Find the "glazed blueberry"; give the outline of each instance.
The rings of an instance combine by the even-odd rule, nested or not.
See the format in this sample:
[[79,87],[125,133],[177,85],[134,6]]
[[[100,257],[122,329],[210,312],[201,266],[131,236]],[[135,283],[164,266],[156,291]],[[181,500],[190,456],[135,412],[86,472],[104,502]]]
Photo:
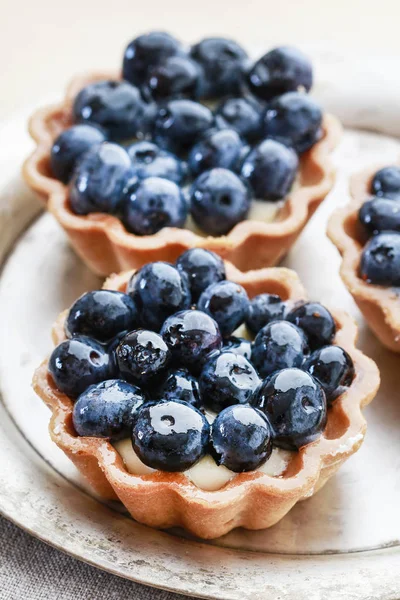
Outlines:
[[124,188],[120,205],[121,220],[128,231],[138,235],[153,235],[165,227],[182,227],[186,220],[188,212],[188,203],[180,187],[172,181],[158,177],[149,177],[138,183],[134,180]]
[[386,198],[400,199],[400,166],[390,166],[382,169],[377,172],[372,180],[371,189],[374,194],[378,196],[382,196]]
[[171,358],[170,351],[161,336],[155,332],[140,329],[128,333],[121,341],[117,347],[116,352],[116,357],[119,370],[121,374],[125,379],[138,385],[151,383],[157,380],[157,378],[164,374]]
[[201,295],[198,302],[198,309],[203,311],[210,315],[218,324],[221,332],[224,337],[228,337],[244,322],[249,306],[249,301],[246,290],[240,285],[231,281],[223,281],[210,285]]
[[173,56],[168,58],[163,62],[150,68],[148,72],[144,86],[145,93],[150,98],[158,102],[174,98],[187,97],[195,100],[199,95],[200,79],[200,70],[197,64],[192,60],[185,56]]
[[50,163],[52,174],[58,179],[64,183],[68,183],[72,175],[74,169],[80,157],[92,147],[100,144],[106,140],[106,134],[99,128],[81,124],[82,125],[75,125],[64,131],[56,138],[51,150]]
[[215,253],[205,249],[199,248],[194,248],[186,251],[180,256],[176,262],[177,269],[188,276],[190,289],[193,302],[196,302],[203,291],[210,285],[226,279],[225,267],[222,259]]
[[132,177],[131,162],[127,153],[122,147],[116,144],[106,142],[91,149],[84,155],[76,167],[71,181],[69,199],[71,208],[75,214],[84,215],[94,212],[112,213],[116,211],[126,182]]
[[278,320],[270,323],[263,327],[257,335],[253,343],[251,359],[261,377],[266,377],[272,373],[281,369],[292,367],[301,367],[303,363],[305,355],[308,349],[306,337],[302,330],[287,321]]
[[251,194],[249,189],[246,185],[235,173],[223,168],[214,168],[199,175],[192,185],[190,190],[191,208],[191,214],[196,224],[206,233],[217,236],[226,234],[237,224],[246,218],[250,209],[251,201]]
[[131,83],[135,85],[140,86],[145,82],[149,69],[166,61],[169,57],[174,56],[182,52],[182,47],[180,43],[168,33],[154,31],[139,36],[130,42],[124,52],[123,65],[123,78]]
[[225,339],[224,341],[223,352],[228,351],[242,356],[249,360],[251,359],[251,341],[246,339],[234,336],[229,336],[231,337]]
[[185,179],[187,170],[186,163],[171,153],[160,149],[157,145],[147,141],[134,142],[126,149],[131,159],[134,174],[140,179],[144,179],[148,177],[161,177],[172,181],[179,185]]
[[205,455],[209,441],[209,425],[204,415],[192,405],[178,400],[170,400],[156,403],[147,403],[140,409],[132,431],[132,443],[135,451],[144,464],[152,468],[172,472],[184,471],[192,466]]
[[204,366],[199,379],[199,384],[202,400],[206,407],[218,413],[225,408],[233,404],[244,404],[249,402],[261,382],[256,371],[253,366],[245,357],[233,352],[225,351],[210,358]]
[[206,38],[191,48],[190,55],[202,68],[204,72],[204,78],[202,94],[203,98],[212,98],[236,94],[240,91],[240,85],[244,67],[244,63],[247,58],[247,54],[242,47],[232,40],[221,38]]
[[170,370],[165,380],[157,390],[156,397],[162,400],[179,400],[184,401],[198,408],[202,406],[198,381],[189,371],[183,368]]
[[[373,235],[382,231],[395,231],[400,232],[400,202],[395,202],[391,199],[377,197],[365,202],[359,210],[359,220],[365,228],[369,235]],[[399,201],[400,199],[400,192],[399,194]]]
[[256,335],[260,329],[269,323],[274,320],[283,320],[286,309],[285,303],[282,300],[278,295],[264,293],[256,296],[251,300],[246,318],[246,325],[250,332]]
[[262,137],[262,109],[259,103],[248,97],[240,97],[236,98],[230,98],[224,101],[217,107],[215,119],[217,126],[221,128],[225,127],[235,129],[240,136],[250,142],[256,141]]
[[265,380],[258,393],[255,404],[267,417],[272,427],[274,434],[273,444],[284,449],[295,450],[307,444],[316,440],[321,434],[326,424],[327,416],[327,405],[324,391],[318,382],[308,373],[296,368],[287,368],[279,371]]
[[189,155],[188,162],[190,170],[194,177],[205,171],[217,167],[221,167],[226,169],[235,170],[239,167],[240,161],[243,156],[246,147],[236,130],[227,128],[219,130],[211,130],[204,135],[193,147]]
[[177,313],[167,318],[161,330],[161,334],[171,351],[174,362],[177,366],[184,366],[190,369],[195,374],[199,373],[210,354],[220,350],[222,346],[222,337],[217,323],[208,315],[198,310],[185,310]]
[[288,314],[286,319],[297,326],[306,334],[310,348],[313,350],[322,346],[331,344],[336,332],[336,326],[333,318],[330,312],[323,306],[316,302],[307,302],[293,308]]
[[191,304],[191,299],[188,278],[175,267],[168,263],[162,261],[147,264],[134,274],[128,284],[128,292],[134,300],[139,311],[141,322],[145,327],[159,331],[166,318],[178,311],[190,308]]
[[90,84],[81,90],[76,97],[73,106],[73,113],[75,120],[79,123],[97,124],[104,128],[112,140],[120,140],[132,138],[137,134],[138,128],[144,112],[144,104],[139,89],[125,81],[101,81]]
[[253,190],[255,197],[262,200],[276,201],[285,197],[289,192],[295,179],[299,163],[298,158],[294,150],[272,139],[266,139],[257,146],[253,148],[245,158],[242,165],[241,174],[244,179],[248,181]]
[[69,397],[74,398],[78,396],[91,385],[103,381],[112,377],[112,363],[108,353],[102,345],[88,337],[84,336],[80,336],[60,343],[53,351],[50,357],[48,369],[58,389]]
[[162,148],[180,154],[188,150],[213,124],[213,115],[209,108],[191,100],[184,99],[170,100],[167,104],[160,106],[156,115],[154,125],[154,141]]
[[121,439],[130,435],[134,419],[139,409],[145,401],[142,391],[137,387],[119,379],[113,379],[92,385],[79,396],[73,408],[73,424],[77,434],[81,436],[108,438],[115,440]]
[[211,442],[210,451],[218,465],[222,465],[235,472],[242,472],[255,470],[260,466],[270,457],[272,450],[272,430],[267,418],[261,411],[249,405],[231,405],[218,414],[211,427]]
[[73,337],[77,335],[85,335],[95,339],[100,342],[107,342],[125,330],[132,330],[137,325],[138,317],[137,310],[134,302],[130,296],[121,292],[108,290],[99,290],[86,293],[79,298],[72,306],[69,311],[65,325],[65,330],[68,337]]
[[386,286],[400,286],[400,233],[384,232],[376,235],[367,243],[362,252],[360,267],[360,277],[369,283]]
[[332,402],[336,397],[342,393],[344,387],[350,386],[355,374],[353,362],[351,357],[344,349],[339,346],[333,345],[327,345],[313,352],[304,364],[303,369],[312,375],[321,385],[325,393],[328,403]]
[[303,93],[294,92],[290,92],[274,99],[268,106],[264,116],[264,133],[265,137],[274,139],[290,147],[293,147],[296,152],[302,153],[311,148],[322,136],[322,112],[320,106],[311,98]]
[[260,58],[249,71],[247,75],[247,81],[250,89],[254,95],[263,100],[269,100],[275,96],[279,96],[290,91],[295,91],[302,88],[307,92],[311,89],[313,81],[312,65],[309,59],[302,52],[295,48],[287,46],[281,46],[270,51]]

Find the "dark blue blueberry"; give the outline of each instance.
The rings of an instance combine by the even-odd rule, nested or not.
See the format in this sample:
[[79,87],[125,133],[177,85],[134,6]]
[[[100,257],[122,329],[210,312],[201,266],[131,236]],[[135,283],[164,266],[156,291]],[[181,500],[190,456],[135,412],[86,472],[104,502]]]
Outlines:
[[191,299],[188,278],[175,267],[168,263],[162,261],[147,264],[134,274],[128,284],[128,292],[133,298],[138,308],[142,325],[149,328],[159,331],[166,318],[178,311],[190,308],[191,304]]
[[134,174],[140,179],[144,179],[148,177],[160,177],[171,180],[178,184],[182,183],[186,176],[187,170],[186,163],[181,160],[173,154],[161,149],[156,145],[147,141],[142,141],[134,143],[127,148],[128,153],[131,159]]
[[194,248],[188,250],[181,255],[176,262],[177,268],[188,276],[192,299],[193,302],[196,302],[203,291],[210,285],[226,279],[225,266],[223,261],[216,253],[200,248]]
[[251,359],[251,341],[246,339],[234,336],[230,336],[224,340],[223,352],[227,351],[235,353],[240,355],[244,357],[249,360]]
[[169,99],[185,97],[195,99],[198,97],[200,89],[200,70],[197,64],[192,60],[185,56],[173,56],[168,58],[163,62],[150,68],[148,72],[144,86],[144,93],[150,98],[158,102],[164,101]]
[[296,368],[288,368],[277,372],[265,380],[259,391],[254,403],[267,417],[272,427],[274,434],[273,444],[285,449],[295,450],[316,440],[321,434],[326,424],[327,416],[327,405],[324,391],[318,382],[308,373]]
[[75,125],[64,131],[56,138],[51,150],[50,163],[52,174],[58,179],[64,183],[68,183],[72,175],[74,169],[81,156],[91,148],[105,141],[106,139],[105,133],[99,128],[88,125]]
[[232,170],[236,170],[239,166],[246,147],[236,130],[227,128],[219,130],[211,130],[204,135],[193,147],[189,155],[188,162],[190,170],[194,177],[205,171],[216,167],[220,167]]
[[272,294],[264,293],[256,296],[251,300],[246,319],[246,325],[250,332],[256,335],[260,329],[269,323],[274,320],[283,320],[286,309],[286,305],[278,295]]
[[121,341],[117,347],[115,353],[119,371],[125,379],[138,385],[156,382],[158,378],[164,374],[171,358],[171,354],[166,344],[160,335],[152,331],[140,329],[128,333]]
[[228,337],[244,322],[249,306],[249,299],[247,293],[244,288],[240,285],[231,281],[222,281],[211,285],[202,293],[198,302],[198,309],[205,312],[215,319],[219,326],[221,332],[224,337]]
[[200,372],[203,366],[210,354],[220,350],[222,346],[222,337],[218,326],[214,319],[199,310],[185,310],[171,316],[165,321],[160,333],[170,349],[174,361],[177,366],[184,366],[188,368],[196,374]]
[[331,344],[334,338],[336,331],[336,327],[335,322],[330,312],[323,306],[316,302],[307,302],[294,307],[287,315],[286,319],[297,326],[306,334],[310,348],[313,350],[322,346]]
[[384,232],[376,235],[367,243],[362,252],[360,266],[360,274],[361,278],[369,283],[386,286],[400,286],[400,233]]
[[192,466],[205,455],[208,447],[210,427],[204,415],[192,405],[178,400],[174,401],[169,400],[156,403],[147,403],[140,409],[132,431],[132,438],[133,448],[143,463],[152,468],[171,472],[184,471]]
[[279,320],[273,321],[262,328],[257,335],[253,344],[251,360],[261,376],[265,377],[278,370],[290,367],[301,367],[303,363],[305,355],[308,349],[306,337],[302,330],[287,321]]
[[233,352],[225,351],[210,358],[204,366],[199,379],[199,384],[202,400],[206,407],[218,413],[228,406],[235,404],[245,404],[251,401],[252,396],[260,384],[259,376],[251,363],[245,357]]
[[272,450],[272,430],[267,418],[261,411],[249,405],[245,404],[228,407],[218,414],[211,427],[211,440],[210,451],[218,465],[222,465],[234,472],[243,472],[255,470],[260,466],[270,457]]
[[238,223],[246,218],[250,209],[251,201],[251,194],[249,188],[235,173],[223,168],[214,168],[199,175],[192,185],[190,193],[191,205],[191,214],[198,227],[208,234],[217,236],[226,234]]
[[375,195],[400,200],[400,166],[389,166],[378,171],[373,178],[371,186],[371,190]]
[[180,154],[188,150],[213,124],[213,115],[209,108],[191,100],[184,99],[170,100],[168,103],[160,107],[155,118],[154,127],[154,141],[162,148]]
[[343,388],[350,386],[353,380],[355,374],[354,365],[351,357],[344,349],[339,346],[333,345],[327,345],[313,352],[303,365],[303,369],[312,375],[320,384],[324,390],[328,403],[332,402],[335,398],[343,392]]
[[188,213],[188,203],[181,188],[175,182],[159,177],[149,177],[138,183],[133,180],[131,185],[127,185],[124,189],[120,205],[121,220],[128,231],[138,235],[152,235],[166,227],[183,227]]
[[71,181],[69,198],[71,208],[76,214],[84,215],[94,212],[112,213],[116,211],[126,182],[132,177],[131,162],[127,153],[122,147],[116,144],[106,142],[91,149],[84,155],[76,167]]
[[112,370],[112,362],[107,351],[102,345],[88,337],[84,336],[80,336],[60,343],[53,351],[49,360],[48,369],[58,389],[69,397],[74,398],[78,396],[91,385],[111,378],[113,375]]
[[299,162],[298,157],[294,150],[272,139],[267,139],[251,150],[244,160],[241,171],[241,175],[248,181],[253,190],[255,198],[262,200],[276,201],[285,197],[290,191],[297,173]]
[[135,85],[140,86],[145,82],[149,69],[166,61],[165,60],[182,52],[182,47],[180,43],[168,33],[154,31],[139,36],[130,42],[126,48],[124,53],[123,64],[123,78],[131,83]]
[[395,231],[400,232],[400,202],[395,202],[391,199],[377,197],[365,202],[361,207],[359,211],[359,220],[365,228],[369,235],[375,234],[382,231]]
[[191,48],[190,55],[195,61],[201,65],[204,73],[204,77],[202,95],[205,98],[212,98],[236,94],[240,92],[241,82],[244,69],[244,65],[247,55],[243,48],[234,41],[229,39],[219,38],[205,38]]
[[122,81],[101,81],[90,84],[81,90],[76,97],[73,106],[73,115],[77,122],[82,123],[97,124],[104,128],[110,138],[114,140],[124,140],[136,136],[140,122],[143,117],[145,106],[138,89],[129,83]]
[[302,153],[310,149],[316,142],[320,140],[323,134],[321,125],[322,123],[322,112],[320,106],[311,98],[303,93],[294,92],[290,92],[274,99],[268,106],[264,116],[264,133],[265,137],[274,139],[284,144],[293,148],[297,153]]
[[221,128],[226,127],[236,130],[240,136],[250,142],[254,142],[263,137],[262,132],[262,108],[259,103],[249,97],[239,97],[237,98],[230,98],[224,101],[217,107],[215,115],[216,125]]
[[136,307],[134,302],[129,295],[117,291],[105,290],[99,290],[86,293],[79,298],[72,306],[69,311],[65,325],[65,330],[68,337],[73,337],[77,335],[86,335],[95,339],[101,342],[108,342],[122,331],[134,329],[137,324],[138,316]]
[[279,96],[287,92],[303,89],[308,92],[312,86],[313,80],[312,65],[309,59],[302,52],[295,48],[287,46],[281,46],[270,51],[260,58],[249,71],[247,75],[247,80],[250,90],[259,98],[267,101],[275,96]]
[[157,388],[156,397],[162,400],[179,400],[184,401],[200,409],[202,405],[198,381],[189,371],[183,368],[178,369],[170,370],[164,382]]
[[145,397],[139,388],[120,379],[113,379],[92,385],[79,396],[73,408],[73,424],[77,434],[81,436],[112,438],[114,440],[121,439],[130,435],[134,419],[139,409],[145,401]]

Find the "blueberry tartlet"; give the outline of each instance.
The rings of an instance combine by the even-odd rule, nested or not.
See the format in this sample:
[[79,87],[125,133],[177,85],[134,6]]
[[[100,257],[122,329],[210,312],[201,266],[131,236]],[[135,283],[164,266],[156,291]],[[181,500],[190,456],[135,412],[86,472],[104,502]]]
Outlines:
[[309,93],[312,86],[313,72],[310,60],[297,49],[285,46],[271,50],[252,63],[246,51],[234,41],[221,38],[207,38],[188,48],[167,33],[153,32],[136,37],[126,48],[120,73],[97,73],[74,79],[62,104],[39,110],[31,118],[30,131],[38,147],[24,164],[24,176],[30,187],[37,192],[66,231],[77,252],[94,272],[105,275],[127,268],[138,268],[150,260],[175,260],[185,250],[195,247],[207,247],[243,270],[274,265],[284,256],[311,216],[333,186],[334,170],[330,156],[340,136],[340,125],[333,116],[325,114]]
[[400,166],[397,164],[371,168],[353,176],[350,187],[352,199],[348,205],[336,211],[329,220],[328,235],[342,255],[341,276],[369,325],[382,344],[392,351],[400,352]]
[[308,302],[298,276],[288,269],[272,268],[243,273],[210,251],[198,248],[186,251],[174,264],[161,261],[147,264],[139,270],[110,276],[103,289],[86,293],[58,318],[53,331],[54,351],[35,373],[34,388],[51,410],[50,435],[102,497],[121,500],[136,520],[161,529],[180,525],[203,539],[221,536],[236,527],[263,529],[279,521],[297,501],[313,495],[361,445],[367,427],[361,409],[375,396],[380,376],[374,363],[355,348],[356,327],[352,319],[342,312],[331,312],[317,302]]

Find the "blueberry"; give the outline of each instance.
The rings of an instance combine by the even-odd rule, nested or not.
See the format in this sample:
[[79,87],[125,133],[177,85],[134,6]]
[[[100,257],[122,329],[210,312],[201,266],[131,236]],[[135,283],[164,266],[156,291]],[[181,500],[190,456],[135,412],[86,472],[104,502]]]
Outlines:
[[170,101],[164,105],[160,106],[155,118],[154,127],[154,140],[161,148],[166,149],[179,154],[188,150],[196,141],[202,135],[213,126],[213,115],[209,108],[191,100],[183,99],[177,99]]
[[244,160],[242,165],[241,174],[249,183],[253,190],[255,197],[262,200],[275,201],[284,198],[290,191],[297,173],[299,162],[298,158],[294,150],[274,140],[266,139],[251,150]]
[[246,290],[240,285],[231,281],[222,281],[211,285],[202,293],[198,302],[198,309],[208,313],[218,324],[221,332],[224,337],[228,337],[244,322],[249,306],[249,301]]
[[92,385],[79,396],[73,408],[73,424],[77,434],[83,436],[118,439],[129,437],[135,416],[145,401],[145,397],[139,388],[120,379],[113,379]]
[[76,398],[78,396],[91,385],[110,378],[113,376],[112,369],[112,362],[107,351],[102,345],[88,337],[84,336],[80,336],[75,338],[61,342],[53,351],[49,360],[48,369],[58,389],[63,393],[72,398]]
[[334,400],[337,396],[341,394],[344,388],[350,386],[353,380],[355,373],[353,362],[351,357],[344,349],[339,346],[333,345],[327,345],[313,352],[304,364],[303,369],[312,375],[321,385],[325,393],[328,403]]
[[281,46],[270,51],[260,58],[249,71],[247,75],[247,80],[250,90],[259,98],[267,101],[275,96],[279,96],[290,91],[295,91],[302,88],[307,92],[311,89],[313,81],[312,65],[309,59],[302,52],[295,48],[287,46]]
[[217,107],[215,115],[216,125],[221,128],[226,127],[236,130],[240,136],[250,142],[254,142],[262,137],[262,109],[259,103],[249,97],[240,97],[236,98],[230,98],[224,101]]
[[237,224],[246,218],[250,209],[251,201],[251,194],[249,189],[243,181],[235,174],[227,169],[219,168],[214,168],[199,175],[192,185],[190,193],[191,203],[191,214],[198,227],[208,234],[217,236],[226,234]]
[[128,153],[131,159],[134,174],[140,179],[144,179],[148,177],[160,177],[171,180],[177,184],[182,183],[186,176],[187,168],[185,163],[173,154],[161,149],[156,145],[147,141],[141,141],[134,143],[127,148]]
[[138,235],[152,235],[166,227],[183,227],[188,213],[188,203],[180,187],[172,181],[158,177],[149,177],[138,183],[133,180],[132,184],[125,187],[121,199],[120,208],[121,220],[128,231]]
[[86,293],[79,298],[72,306],[69,311],[65,325],[65,330],[68,337],[72,337],[78,335],[86,335],[101,342],[105,342],[109,341],[119,333],[125,330],[132,330],[137,324],[138,317],[135,303],[129,295],[117,291],[105,290],[99,290]]
[[263,293],[256,296],[251,300],[246,318],[246,325],[250,332],[256,335],[260,329],[269,323],[274,320],[283,320],[286,309],[285,304],[279,296],[274,294]]
[[139,36],[130,42],[126,48],[124,53],[123,64],[123,78],[133,84],[140,86],[145,82],[149,69],[166,61],[169,57],[174,56],[182,52],[182,47],[180,43],[168,33],[154,31]]
[[221,349],[222,345],[222,337],[217,323],[208,315],[198,310],[181,311],[167,318],[161,330],[161,334],[170,349],[175,364],[186,367],[196,374],[201,371],[202,367],[210,354]]
[[204,78],[202,94],[203,98],[212,98],[240,93],[240,85],[244,68],[244,63],[247,58],[247,54],[242,47],[232,40],[221,38],[205,38],[191,48],[190,54],[193,59],[201,65],[204,73]]
[[261,376],[265,377],[278,370],[290,367],[301,367],[303,363],[305,355],[308,349],[306,338],[302,330],[287,321],[279,320],[273,321],[262,328],[257,335],[253,344],[251,360]]
[[327,405],[324,391],[318,382],[308,373],[296,368],[288,368],[279,371],[266,379],[260,388],[257,397],[254,401],[256,406],[266,415],[272,427],[274,434],[273,444],[284,449],[295,450],[314,441],[320,436],[326,424],[327,416]]
[[210,451],[218,465],[222,465],[235,472],[253,471],[263,464],[270,457],[272,450],[272,432],[270,424],[264,414],[259,410],[249,405],[231,405],[218,414],[211,427],[211,442]]
[[245,146],[238,133],[233,129],[209,130],[193,147],[189,155],[188,162],[190,170],[194,177],[209,169],[216,167],[221,167],[226,169],[235,170],[239,167],[240,161],[244,154]]
[[336,331],[336,327],[335,322],[330,312],[323,306],[316,302],[307,302],[296,306],[287,315],[286,319],[298,327],[303,330],[307,337],[310,348],[313,350],[322,346],[331,344],[334,338]]
[[199,379],[199,384],[201,396],[204,404],[209,408],[217,413],[229,406],[235,404],[244,404],[249,402],[260,384],[260,380],[256,371],[253,366],[245,357],[233,352],[225,351],[221,353],[211,357],[204,366]]
[[52,174],[58,179],[64,183],[68,183],[72,175],[74,169],[80,157],[92,147],[102,143],[106,140],[106,135],[101,129],[88,125],[81,124],[72,126],[61,133],[56,139],[51,150],[50,163]]
[[140,329],[128,333],[120,342],[116,350],[116,357],[119,370],[122,376],[129,381],[139,385],[152,383],[165,373],[171,358],[171,354],[166,344],[161,336],[155,332]]
[[162,261],[147,264],[134,274],[128,284],[128,292],[133,298],[138,308],[141,322],[146,327],[159,331],[166,318],[180,310],[188,309],[191,305],[191,298],[187,276],[181,273],[172,265]]
[[69,197],[71,208],[75,214],[84,215],[94,212],[112,213],[117,210],[125,184],[132,176],[131,163],[127,153],[120,145],[106,142],[91,149],[84,155],[76,167],[71,181]]
[[[377,197],[365,202],[361,207],[359,211],[359,219],[369,235],[375,234],[382,231],[395,231],[400,232],[400,202],[394,202],[392,199]],[[400,192],[399,194],[399,201],[400,199]]]
[[156,397],[162,400],[181,400],[193,405],[197,408],[201,408],[202,404],[201,399],[198,381],[187,369],[181,368],[170,370],[165,380],[157,390]]
[[210,285],[226,279],[225,266],[223,261],[216,253],[200,248],[194,248],[186,251],[179,257],[176,263],[178,270],[184,273],[188,276],[190,289],[193,302],[196,302],[203,291]]
[[378,234],[367,243],[362,252],[360,266],[360,274],[361,278],[369,283],[386,286],[400,286],[400,233],[385,232]]
[[197,64],[189,58],[184,56],[174,56],[167,58],[164,62],[154,66],[149,69],[144,85],[145,95],[158,102],[174,98],[178,98],[185,97],[193,99],[197,98],[199,94],[200,80],[200,70]]
[[133,448],[143,463],[152,468],[173,472],[184,471],[189,468],[205,455],[209,441],[209,425],[204,415],[192,405],[178,400],[174,401],[169,400],[156,403],[147,403],[140,410],[132,431],[132,438]]
[[76,97],[73,106],[73,115],[77,122],[101,125],[108,134],[110,139],[117,140],[129,139],[136,136],[140,122],[143,117],[144,109],[144,104],[139,91],[136,87],[127,82],[121,81],[110,81],[106,80],[90,84],[81,90]]
[[234,336],[230,336],[224,340],[223,352],[227,351],[235,353],[240,355],[249,360],[251,359],[251,341],[246,339]]
[[382,196],[386,198],[400,199],[400,166],[390,166],[382,169],[377,172],[372,180],[371,189],[374,194],[378,196]]

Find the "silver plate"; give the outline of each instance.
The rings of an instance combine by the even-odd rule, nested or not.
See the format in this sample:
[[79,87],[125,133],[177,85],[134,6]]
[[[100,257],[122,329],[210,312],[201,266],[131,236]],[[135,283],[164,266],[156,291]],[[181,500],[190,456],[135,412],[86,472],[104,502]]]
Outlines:
[[238,530],[211,543],[201,543],[179,533],[159,532],[137,524],[116,504],[106,505],[95,498],[66,457],[50,440],[47,431],[49,412],[32,391],[30,384],[33,369],[50,350],[50,328],[55,316],[85,290],[100,286],[100,281],[90,274],[69,248],[64,234],[49,214],[39,215],[40,207],[12,169],[29,149],[29,143],[22,131],[22,118],[0,131],[0,249],[3,265],[0,281],[0,315],[1,323],[0,380],[2,399],[0,406],[0,510],[7,517],[34,535],[82,560],[123,577],[146,584],[205,598],[311,600],[328,599],[365,600],[370,598],[393,599],[400,597],[400,401],[400,357],[383,350],[366,328],[351,298],[344,288],[337,274],[339,259],[336,251],[324,235],[326,220],[333,207],[348,200],[347,181],[350,172],[376,160],[391,162],[398,156],[399,144],[395,140],[374,134],[347,132],[336,156],[340,172],[336,189],[319,210],[287,258],[286,264],[298,271],[313,298],[349,310],[360,321],[360,347],[377,361],[384,381],[378,396],[366,411],[369,427],[367,438],[361,450],[319,494],[295,507],[281,523],[269,530],[256,532]]

